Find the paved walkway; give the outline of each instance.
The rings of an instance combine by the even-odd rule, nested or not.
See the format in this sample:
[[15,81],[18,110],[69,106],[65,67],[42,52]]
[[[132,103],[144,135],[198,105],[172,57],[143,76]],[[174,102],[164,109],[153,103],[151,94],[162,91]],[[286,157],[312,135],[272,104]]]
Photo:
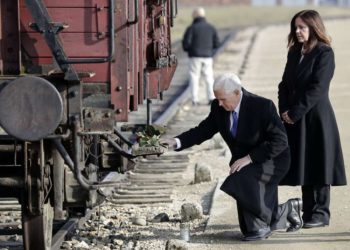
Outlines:
[[[350,186],[331,188],[331,223],[329,227],[314,229],[303,230],[293,233],[286,233],[282,232],[276,233],[266,241],[250,243],[241,242],[235,202],[218,189],[215,193],[211,213],[206,233],[209,238],[213,239],[211,244],[191,243],[189,249],[303,249],[350,249]],[[227,72],[239,73],[245,88],[252,92],[274,100],[277,105],[277,87],[282,75],[286,61],[287,50],[286,46],[289,29],[289,25],[270,26],[259,30],[253,28],[239,32],[235,40],[227,45],[225,50],[217,59],[215,64],[216,74]],[[333,40],[333,46],[336,58],[336,71],[331,86],[330,95],[339,126],[346,166],[350,161],[350,104],[350,88],[349,79],[350,66],[348,62],[350,54],[350,34],[347,30],[350,25],[350,19],[346,20],[326,21],[326,27]],[[300,187],[280,187],[279,192],[280,202],[285,202],[289,197],[301,197]]]

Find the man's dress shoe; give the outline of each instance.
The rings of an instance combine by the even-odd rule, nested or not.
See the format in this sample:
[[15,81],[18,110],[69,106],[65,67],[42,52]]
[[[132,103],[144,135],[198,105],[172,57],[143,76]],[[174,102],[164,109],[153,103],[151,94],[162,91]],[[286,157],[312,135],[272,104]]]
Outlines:
[[242,240],[245,241],[256,241],[265,239],[269,237],[272,233],[270,229],[271,228],[262,228],[257,231],[252,232],[245,234]]
[[288,213],[287,219],[290,223],[291,224],[289,228],[287,228],[287,232],[293,232],[298,230],[303,226],[303,222],[301,214],[302,206],[302,200],[299,198],[294,198],[296,199],[291,199],[287,201],[290,208],[289,215]]
[[329,225],[330,224],[323,221],[314,219],[311,219],[311,220],[304,223],[303,228],[311,228],[320,227],[324,227]]

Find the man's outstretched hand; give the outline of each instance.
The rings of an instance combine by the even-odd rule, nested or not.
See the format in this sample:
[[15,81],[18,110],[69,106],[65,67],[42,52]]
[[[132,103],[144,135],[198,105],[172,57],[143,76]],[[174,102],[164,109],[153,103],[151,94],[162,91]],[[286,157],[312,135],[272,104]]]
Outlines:
[[169,150],[175,150],[177,146],[176,140],[173,138],[161,138],[159,142],[160,142],[160,144],[165,146],[168,147]]

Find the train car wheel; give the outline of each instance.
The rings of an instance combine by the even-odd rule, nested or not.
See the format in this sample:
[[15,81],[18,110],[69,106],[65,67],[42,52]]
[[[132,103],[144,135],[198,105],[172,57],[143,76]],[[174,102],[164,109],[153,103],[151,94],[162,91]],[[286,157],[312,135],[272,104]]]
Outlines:
[[53,221],[54,213],[53,208],[49,202],[43,205],[43,213],[40,215],[32,215],[27,212],[26,213],[27,209],[22,209],[23,236],[24,250],[31,250],[35,249],[38,250],[51,250],[52,233]]

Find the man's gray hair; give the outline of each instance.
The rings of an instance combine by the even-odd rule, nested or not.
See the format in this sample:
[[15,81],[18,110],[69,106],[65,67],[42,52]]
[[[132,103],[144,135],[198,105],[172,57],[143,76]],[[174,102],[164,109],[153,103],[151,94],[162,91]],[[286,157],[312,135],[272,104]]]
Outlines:
[[199,17],[205,17],[205,9],[202,7],[198,7],[194,9],[192,13],[192,17],[194,18]]
[[237,75],[232,73],[227,73],[217,77],[214,83],[213,88],[214,91],[219,90],[223,90],[227,93],[233,92],[233,91],[237,90],[241,90],[242,86],[241,85],[241,81]]

